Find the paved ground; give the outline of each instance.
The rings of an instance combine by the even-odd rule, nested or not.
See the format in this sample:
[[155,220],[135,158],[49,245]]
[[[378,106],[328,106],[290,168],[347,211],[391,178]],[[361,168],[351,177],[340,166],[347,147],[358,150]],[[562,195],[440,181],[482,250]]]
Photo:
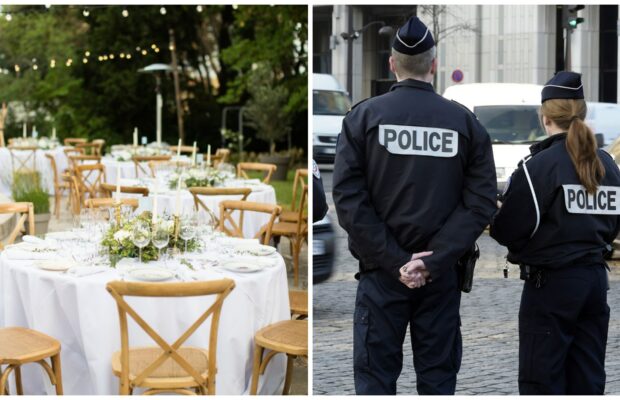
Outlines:
[[[518,394],[517,379],[518,348],[517,317],[522,285],[514,269],[507,280],[501,276],[506,250],[484,233],[478,241],[481,251],[481,258],[478,263],[472,293],[462,295],[462,307],[463,361],[458,377],[457,394],[465,395],[482,394]],[[357,269],[357,263],[348,252],[346,244],[346,233],[336,226],[336,246],[335,273],[327,282],[313,286],[314,335],[313,368],[313,393],[317,395],[354,394],[352,374],[352,320],[357,283],[353,276]],[[620,262],[611,276],[609,302],[612,311],[606,361],[607,379],[606,394],[620,394],[620,271]],[[412,365],[412,353],[408,335],[404,347],[404,365],[398,384],[398,393],[403,394],[415,394],[415,375]],[[329,203],[331,201],[331,172],[321,171]],[[330,204],[330,214],[335,215],[332,204]]]

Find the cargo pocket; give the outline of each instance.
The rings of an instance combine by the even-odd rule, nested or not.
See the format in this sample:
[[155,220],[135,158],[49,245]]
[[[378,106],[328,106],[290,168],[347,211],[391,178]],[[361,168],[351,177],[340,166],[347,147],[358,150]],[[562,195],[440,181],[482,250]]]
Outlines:
[[368,369],[369,363],[368,347],[367,344],[369,324],[369,309],[364,306],[358,306],[355,311],[354,318],[354,368],[359,369]]
[[519,338],[520,342],[519,351],[519,382],[534,384],[543,384],[548,383],[552,371],[550,367],[552,363],[553,352],[551,340],[551,331],[543,327],[528,327],[519,331]]

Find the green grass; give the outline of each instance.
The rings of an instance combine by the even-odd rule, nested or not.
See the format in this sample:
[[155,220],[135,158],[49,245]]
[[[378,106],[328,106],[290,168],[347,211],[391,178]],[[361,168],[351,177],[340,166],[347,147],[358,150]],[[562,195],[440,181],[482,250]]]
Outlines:
[[[276,194],[277,204],[283,207],[283,210],[290,210],[291,207],[293,184],[295,173],[296,168],[289,168],[286,181],[278,181],[271,179],[270,184],[274,187]],[[263,174],[259,172],[251,172],[247,174],[252,178],[261,179],[262,181]]]

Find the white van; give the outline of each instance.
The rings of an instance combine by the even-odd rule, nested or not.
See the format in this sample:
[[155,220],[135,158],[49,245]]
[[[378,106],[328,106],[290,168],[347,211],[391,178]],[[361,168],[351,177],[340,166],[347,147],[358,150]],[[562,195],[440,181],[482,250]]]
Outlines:
[[334,163],[337,139],[342,127],[342,121],[346,113],[350,110],[351,104],[346,91],[342,88],[337,80],[332,75],[324,74],[313,74],[313,158],[318,163]]
[[443,94],[445,98],[457,101],[475,113],[481,123],[486,129],[490,136],[492,143],[497,177],[498,191],[502,192],[508,179],[517,167],[519,161],[530,154],[529,148],[533,143],[545,139],[546,135],[540,125],[538,113],[540,107],[542,86],[530,84],[484,83],[454,85],[448,87]]
[[620,135],[620,104],[612,103],[587,102],[587,109],[586,122],[595,134],[603,134],[603,145],[607,146],[614,142]]

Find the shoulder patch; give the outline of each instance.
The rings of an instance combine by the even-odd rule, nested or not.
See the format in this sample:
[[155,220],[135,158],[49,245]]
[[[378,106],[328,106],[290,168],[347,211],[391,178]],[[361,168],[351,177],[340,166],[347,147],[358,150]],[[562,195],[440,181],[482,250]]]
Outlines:
[[315,177],[315,178],[320,179],[320,172],[318,166],[315,161],[316,160],[312,160],[313,165],[312,166],[312,172]]

